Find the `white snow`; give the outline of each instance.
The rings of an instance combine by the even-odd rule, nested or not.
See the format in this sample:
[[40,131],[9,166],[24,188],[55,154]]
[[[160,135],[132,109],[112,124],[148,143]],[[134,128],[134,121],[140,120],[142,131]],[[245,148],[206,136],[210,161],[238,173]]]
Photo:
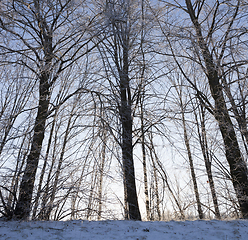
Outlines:
[[202,239],[213,240],[235,240],[237,239],[248,240],[248,220],[239,220],[221,221],[213,220],[209,221],[205,220],[187,221],[151,222],[129,221],[115,221],[111,220],[103,221],[89,221],[75,220],[73,221],[64,221],[59,222],[51,221],[32,221],[28,222],[16,221],[0,221],[0,240],[40,240],[57,240],[69,239],[78,240],[92,240],[96,239],[107,240],[111,239],[124,240],[132,239],[137,240],[169,240],[173,239],[188,240]]

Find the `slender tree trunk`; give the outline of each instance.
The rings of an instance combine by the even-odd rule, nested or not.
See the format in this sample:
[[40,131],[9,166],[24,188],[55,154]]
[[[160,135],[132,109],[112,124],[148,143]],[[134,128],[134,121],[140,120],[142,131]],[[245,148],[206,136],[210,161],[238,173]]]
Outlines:
[[240,131],[246,152],[248,155],[248,150],[247,146],[248,142],[248,132],[246,120],[245,107],[245,100],[243,96],[242,95],[243,111],[240,113],[239,111],[231,92],[230,87],[227,83],[225,77],[223,77],[223,80],[225,92],[231,104],[234,115],[239,127],[239,131]]
[[106,158],[106,145],[107,141],[106,130],[103,125],[103,136],[102,149],[100,155],[101,153],[101,160],[99,172],[100,176],[99,177],[99,181],[98,198],[98,221],[101,220],[102,208],[102,194],[103,176],[104,169]]
[[129,220],[128,206],[127,197],[127,192],[125,180],[123,177],[124,191],[124,218],[125,220]]
[[[240,210],[243,218],[248,218],[248,173],[246,163],[242,157],[233,124],[230,118],[223,93],[222,85],[220,83],[220,79],[218,73],[217,67],[214,62],[213,57],[209,50],[203,37],[201,27],[195,14],[192,4],[190,0],[185,0],[190,17],[195,28],[199,47],[201,49],[204,60],[206,67],[206,72],[212,96],[215,102],[215,109],[214,114],[219,126],[224,143],[227,161],[228,161],[232,178],[232,181],[236,194],[240,206]],[[235,13],[236,15],[238,10],[238,5]]]
[[49,220],[46,217],[47,203],[49,199],[49,188],[51,188],[50,183],[50,182],[52,178],[52,172],[55,164],[56,156],[55,158],[56,153],[57,143],[57,131],[55,131],[55,133],[53,147],[52,159],[51,166],[50,166],[47,178],[44,191],[42,198],[41,205],[41,209],[38,215],[38,219],[41,220]]
[[205,124],[205,115],[202,105],[201,107],[201,114],[202,112],[201,125],[202,139],[201,141],[201,136],[199,136],[200,140],[200,143],[202,150],[205,163],[206,171],[207,171],[208,179],[212,196],[213,201],[215,210],[215,215],[217,219],[221,219],[217,197],[214,184],[212,173],[211,164],[212,163],[210,159],[208,146],[206,133]]
[[90,192],[88,200],[87,212],[86,219],[89,220],[91,216],[93,211],[92,212],[93,208],[93,199],[94,201],[93,196],[94,190],[96,186],[97,173],[96,169],[93,175],[92,173],[92,177],[90,191],[88,192]]
[[90,165],[88,161],[89,156],[94,142],[94,140],[93,138],[89,148],[85,158],[85,162],[84,162],[80,176],[77,182],[78,184],[76,186],[77,190],[73,196],[72,205],[72,211],[71,218],[75,220],[76,214],[78,210],[76,207],[76,201],[79,195],[81,185],[83,181],[84,175],[87,175],[89,165]]
[[[217,197],[214,184],[212,173],[211,165],[212,161],[211,162],[210,157],[207,139],[205,125],[205,111],[201,103],[200,108],[201,120],[200,127],[199,124],[198,119],[196,111],[194,111],[197,127],[198,135],[201,148],[205,164],[206,169],[211,192],[215,210],[215,215],[217,219],[221,219],[218,203]],[[201,127],[201,132],[200,130]]]
[[162,174],[159,170],[159,172],[164,181],[176,204],[179,210],[181,216],[180,216],[184,221],[185,217],[184,212],[179,200],[176,197],[169,183],[168,177],[166,172],[164,168],[157,155],[154,147],[152,134],[150,134],[150,145],[151,143],[150,152],[151,157],[154,154],[155,159],[158,167],[159,167],[162,172]]
[[193,183],[195,196],[196,197],[197,207],[200,220],[204,218],[204,216],[201,205],[198,188],[196,178],[193,161],[188,137],[187,132],[185,120],[183,109],[182,110],[182,119],[184,131],[184,139],[188,155],[190,167],[190,170]]
[[47,220],[49,220],[53,207],[55,196],[55,195],[57,191],[57,187],[59,182],[59,178],[61,171],[62,164],[64,159],[64,155],[66,150],[66,144],[67,144],[70,131],[71,122],[73,114],[72,112],[68,121],[67,126],[65,133],[64,139],[60,156],[58,164],[55,175],[55,177],[53,185],[50,199],[48,207],[45,215]]
[[146,65],[145,58],[144,48],[143,48],[145,36],[145,25],[144,6],[144,0],[142,0],[141,3],[142,19],[141,40],[140,47],[142,55],[141,79],[141,81],[140,86],[141,84],[140,96],[137,97],[140,101],[140,108],[141,114],[140,112],[141,128],[141,140],[142,150],[143,164],[144,182],[144,186],[145,202],[147,219],[149,222],[150,218],[150,207],[148,189],[147,170],[146,156],[145,141],[144,117],[144,95],[145,91],[144,78]]
[[16,197],[16,190],[18,185],[19,175],[21,171],[24,164],[24,159],[22,158],[21,160],[21,154],[23,150],[23,146],[26,140],[26,136],[25,135],[20,146],[17,158],[16,166],[14,174],[12,178],[11,184],[10,191],[7,202],[7,206],[9,206],[12,211],[12,215],[13,213],[13,208],[15,201],[13,201],[13,197]]
[[158,220],[161,221],[161,216],[160,205],[160,201],[158,187],[158,183],[157,170],[153,155],[152,151],[150,151],[151,160],[152,160],[153,171],[155,183],[154,189],[155,193],[156,200],[156,204],[155,204],[158,216]]
[[[141,107],[141,117],[140,115],[141,121],[141,138],[142,152],[143,164],[144,182],[144,186],[145,192],[144,190],[145,196],[145,201],[146,211],[147,219],[149,222],[150,218],[150,207],[148,191],[148,187],[147,170],[146,156],[145,143],[145,138],[144,123],[143,108],[143,104],[142,100],[140,101]],[[142,99],[142,96],[141,97]]]

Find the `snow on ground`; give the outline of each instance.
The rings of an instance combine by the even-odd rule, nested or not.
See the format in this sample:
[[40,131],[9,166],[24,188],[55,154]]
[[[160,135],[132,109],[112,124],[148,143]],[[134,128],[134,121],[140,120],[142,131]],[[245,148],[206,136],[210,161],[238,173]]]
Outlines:
[[111,240],[109,239],[126,240],[130,239],[139,240],[169,240],[173,239],[186,240],[204,239],[209,240],[248,240],[248,220],[241,220],[219,221],[215,220],[207,221],[202,220],[192,221],[180,221],[158,222],[123,221],[113,221],[109,220],[105,221],[88,221],[76,220],[74,221],[55,222],[51,221],[32,221],[28,222],[14,221],[0,221],[0,240],[50,240],[99,240]]

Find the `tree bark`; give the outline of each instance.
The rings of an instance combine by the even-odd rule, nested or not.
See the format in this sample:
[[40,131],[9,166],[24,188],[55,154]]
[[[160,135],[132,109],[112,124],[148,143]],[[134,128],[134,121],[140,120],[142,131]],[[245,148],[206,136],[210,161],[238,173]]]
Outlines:
[[28,156],[26,165],[22,179],[20,187],[20,191],[19,196],[14,213],[14,214],[17,219],[21,219],[25,220],[29,217],[31,209],[31,204],[34,185],[35,177],[37,171],[39,159],[40,154],[44,137],[45,129],[45,125],[47,117],[49,104],[50,94],[49,90],[48,77],[44,75],[40,77],[39,96],[40,94],[39,101],[38,110],[35,123],[34,129],[34,133],[29,156]]
[[131,107],[127,102],[126,97],[126,93],[127,89],[123,86],[121,88],[121,102],[122,104],[120,114],[121,114],[122,132],[122,155],[123,163],[124,179],[124,183],[126,191],[128,207],[128,218],[131,220],[141,220],[141,218],[138,205],[137,194],[135,182],[134,164],[133,159],[132,133],[132,124],[131,111]]
[[48,157],[50,151],[52,140],[53,135],[55,126],[55,124],[57,116],[57,110],[56,110],[53,121],[52,122],[52,128],[51,126],[50,134],[47,147],[46,154],[44,159],[44,163],[42,168],[40,177],[38,187],[37,194],[35,198],[34,205],[34,207],[32,217],[33,221],[36,217],[36,215],[38,207],[39,201],[40,198],[42,185],[46,169]]
[[121,144],[122,150],[123,169],[124,177],[124,187],[126,190],[126,198],[128,206],[128,218],[131,220],[141,220],[141,217],[138,204],[137,194],[135,181],[134,164],[133,157],[132,134],[132,126],[131,103],[131,96],[129,84],[128,71],[128,46],[127,42],[124,42],[123,47],[123,69],[120,73],[120,84],[121,104],[120,113],[122,128],[122,146]]

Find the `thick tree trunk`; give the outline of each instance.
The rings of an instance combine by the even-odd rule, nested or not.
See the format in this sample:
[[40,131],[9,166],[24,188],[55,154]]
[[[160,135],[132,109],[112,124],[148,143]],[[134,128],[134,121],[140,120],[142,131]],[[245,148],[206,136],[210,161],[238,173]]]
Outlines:
[[[123,163],[124,179],[124,183],[126,191],[126,195],[128,206],[128,218],[131,220],[141,220],[138,203],[137,196],[135,181],[134,165],[133,158],[132,133],[131,106],[128,105],[125,100],[123,101],[122,102],[121,117],[122,127],[122,153]],[[122,98],[126,98],[123,96],[126,95],[126,90],[122,88]]]
[[44,159],[44,163],[42,168],[40,177],[38,187],[37,194],[35,198],[33,212],[32,217],[33,221],[36,217],[36,215],[40,198],[42,185],[44,177],[47,164],[48,156],[50,151],[52,140],[53,135],[56,121],[57,116],[57,112],[56,110],[52,124],[51,131],[50,129],[50,134],[47,147],[46,154]]
[[48,111],[50,99],[50,83],[49,83],[51,71],[51,64],[53,56],[52,35],[50,31],[48,30],[46,21],[42,18],[40,10],[40,6],[38,1],[34,1],[34,5],[37,19],[37,23],[39,24],[40,35],[42,46],[44,57],[43,61],[40,60],[39,79],[39,99],[38,110],[35,122],[33,140],[32,138],[31,149],[27,161],[20,187],[19,197],[14,213],[15,217],[19,219],[28,219],[31,211],[31,207],[32,197],[34,187],[35,177],[37,171],[41,149],[45,133],[45,128],[46,120],[48,116]]
[[126,193],[126,199],[128,206],[128,219],[133,220],[141,220],[141,217],[138,204],[137,194],[135,181],[134,164],[133,157],[132,134],[132,126],[131,103],[131,95],[129,86],[128,71],[128,47],[127,41],[123,48],[123,69],[120,73],[120,83],[121,105],[120,113],[122,128],[122,156],[123,164],[124,182],[124,186]]
[[204,60],[206,67],[206,72],[212,96],[215,102],[215,109],[214,114],[219,126],[224,143],[227,161],[228,161],[232,178],[233,185],[237,196],[240,207],[240,209],[243,218],[248,218],[248,175],[247,167],[246,163],[242,157],[234,128],[228,112],[223,93],[222,85],[220,83],[220,79],[218,75],[217,67],[209,50],[205,42],[201,31],[201,27],[196,16],[192,5],[190,0],[185,0],[190,17],[195,28],[199,47],[201,49]]
[[39,90],[40,95],[39,100],[38,110],[35,122],[33,140],[32,139],[31,149],[29,155],[27,159],[26,168],[25,168],[20,187],[19,197],[14,212],[15,217],[18,219],[24,219],[22,220],[28,219],[31,209],[31,204],[34,185],[35,177],[37,171],[39,159],[40,154],[44,137],[45,129],[45,125],[47,117],[49,104],[49,99],[50,97],[48,80],[47,76],[41,76]]
[[214,83],[213,88],[214,88],[213,92],[214,92],[213,96],[215,99],[215,106],[216,108],[215,117],[219,124],[220,129],[224,142],[226,154],[226,157],[228,161],[232,178],[233,185],[239,202],[241,213],[244,218],[248,218],[248,185],[247,172],[247,168],[246,164],[241,155],[240,149],[238,143],[233,125],[229,116],[228,111],[226,105],[224,101],[224,97],[222,91],[218,89]]

